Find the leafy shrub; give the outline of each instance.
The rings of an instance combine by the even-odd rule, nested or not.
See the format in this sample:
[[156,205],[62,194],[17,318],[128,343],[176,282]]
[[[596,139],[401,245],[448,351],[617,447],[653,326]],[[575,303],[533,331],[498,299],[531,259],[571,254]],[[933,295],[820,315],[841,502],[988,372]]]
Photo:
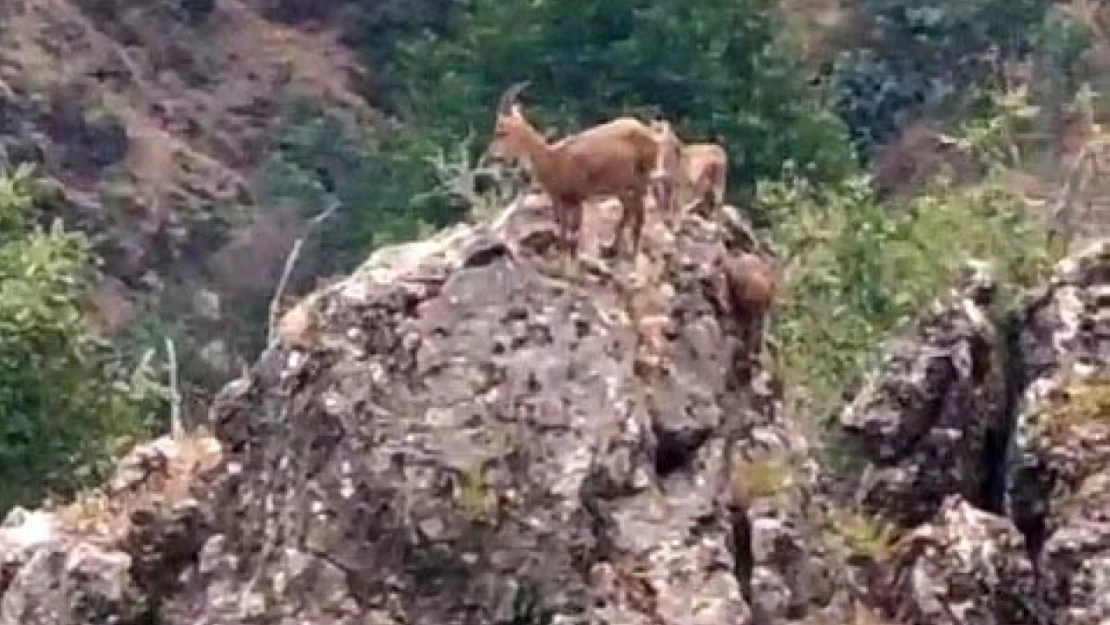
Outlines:
[[830,417],[847,393],[853,392],[859,376],[873,365],[882,341],[908,324],[934,298],[953,281],[966,258],[990,261],[1002,283],[1022,285],[1033,283],[1047,256],[1045,233],[1030,220],[1017,200],[998,184],[988,181],[972,187],[954,188],[940,183],[902,207],[883,206],[876,201],[866,176],[849,179],[837,188],[817,191],[802,180],[767,183],[760,188],[759,199],[767,211],[783,216],[771,233],[776,245],[789,251],[783,300],[773,320],[772,336],[779,349],[788,388],[800,389],[796,399],[799,411],[820,421]]
[[437,188],[438,182],[432,163],[437,148],[430,141],[421,139],[415,131],[403,131],[388,137],[363,136],[308,104],[298,102],[291,104],[280,150],[274,153],[263,168],[259,183],[263,205],[291,203],[299,207],[306,218],[322,210],[334,198],[342,203],[341,210],[321,227],[320,235],[331,259],[313,273],[326,274],[348,271],[373,248],[412,239],[432,227],[441,227],[463,217],[467,207],[427,190]]
[[[372,2],[351,3],[347,8],[345,37],[359,52],[373,72],[368,90],[375,106],[388,110],[394,101],[378,94],[396,93],[404,88],[398,65],[404,45],[425,32],[438,34],[443,32],[464,3],[458,0],[376,0]],[[301,4],[310,4],[303,0],[299,0]],[[320,0],[311,0],[318,5]]]
[[829,84],[834,109],[847,126],[855,152],[866,162],[872,154],[874,149],[897,135],[905,119],[927,101],[938,97],[935,84],[930,83],[928,75],[866,50],[842,55],[833,63]]
[[1061,58],[1076,54],[1074,34],[1049,18],[1050,0],[865,0],[862,4],[878,29],[875,46],[846,53],[831,63],[829,85],[836,110],[848,126],[857,152],[866,158],[877,144],[891,138],[906,117],[919,113],[926,107],[958,115],[989,109],[989,93],[1000,85],[1000,70],[1006,60],[1021,58],[1040,48]]
[[477,0],[462,4],[447,0],[420,0],[435,10],[421,17],[411,7],[389,2],[377,8],[355,4],[344,9],[362,13],[350,20],[352,38],[379,75],[387,75],[390,109],[401,112],[402,129],[364,137],[308,104],[296,103],[290,108],[280,150],[265,167],[260,182],[264,205],[293,203],[315,213],[334,195],[344,208],[321,229],[321,240],[332,262],[314,273],[346,272],[374,247],[414,237],[426,230],[490,211],[489,193],[473,193],[475,180],[443,180],[455,173],[465,178],[489,136],[496,96],[511,82],[525,77],[536,83],[528,96],[541,98],[529,111],[538,124],[566,132],[617,114],[663,111],[678,121],[681,133],[691,139],[719,136],[729,144],[733,169],[730,188],[751,191],[757,178],[777,175],[787,159],[813,179],[838,179],[856,167],[839,119],[822,107],[806,82],[803,69],[782,38],[775,0],[717,0],[690,5],[673,0],[661,4],[645,0],[589,1],[585,4],[536,3],[524,0]]
[[1093,34],[1089,27],[1071,15],[1067,14],[1058,7],[1054,7],[1046,15],[1043,22],[1033,35],[1036,53],[1042,67],[1042,84],[1037,85],[1045,100],[1050,102],[1066,100],[1077,91],[1082,78],[1076,74],[1076,65],[1086,51],[1090,49],[1094,39]]
[[149,362],[134,371],[127,371],[118,352],[96,336],[83,305],[91,283],[92,258],[87,240],[81,234],[65,231],[57,221],[48,230],[34,224],[36,188],[28,167],[0,177],[0,418],[0,471],[6,478],[0,486],[0,507],[31,502],[47,488],[65,491],[100,475],[106,467],[105,461],[152,425],[152,417],[161,397],[150,377]]

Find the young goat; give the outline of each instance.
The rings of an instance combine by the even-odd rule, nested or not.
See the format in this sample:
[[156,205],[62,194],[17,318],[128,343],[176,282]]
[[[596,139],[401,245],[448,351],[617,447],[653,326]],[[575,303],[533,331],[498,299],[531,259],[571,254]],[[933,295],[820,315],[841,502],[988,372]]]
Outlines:
[[688,194],[692,196],[692,203],[708,203],[710,208],[720,208],[724,203],[728,162],[727,151],[718,143],[701,143],[683,144],[668,121],[656,118],[649,125],[660,145],[661,152],[659,167],[656,196],[661,208],[676,218],[679,207],[674,204]]
[[652,190],[656,205],[656,209],[666,216],[672,227],[677,214],[678,194],[689,186],[682,168],[682,145],[668,122],[659,117],[650,121],[649,125],[659,145],[659,152],[655,170],[652,176]]
[[727,258],[723,264],[723,270],[730,300],[734,311],[744,330],[750,345],[758,351],[762,344],[765,325],[765,318],[777,294],[778,280],[772,265],[758,255],[741,251],[738,255]]
[[550,196],[562,237],[573,253],[577,256],[584,201],[602,196],[618,196],[622,205],[622,213],[611,249],[617,252],[624,232],[630,228],[632,258],[638,254],[644,221],[644,200],[658,156],[659,146],[651,129],[637,119],[621,117],[551,143],[527,121],[516,98],[529,83],[522,82],[509,87],[503,94],[497,108],[494,136],[486,153],[494,160],[520,158],[528,161],[536,181]]

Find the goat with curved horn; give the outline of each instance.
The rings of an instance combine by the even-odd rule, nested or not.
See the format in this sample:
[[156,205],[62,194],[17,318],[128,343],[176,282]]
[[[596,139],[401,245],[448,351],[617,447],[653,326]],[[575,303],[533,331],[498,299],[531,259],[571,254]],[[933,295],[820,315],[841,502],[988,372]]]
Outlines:
[[497,109],[499,113],[504,113],[508,112],[510,108],[517,100],[520,94],[530,85],[530,81],[522,81],[512,85],[505,90],[500,99]]
[[529,82],[522,82],[509,87],[502,95],[494,122],[493,137],[486,151],[493,160],[523,159],[528,162],[538,184],[551,199],[562,240],[577,254],[584,202],[603,196],[619,198],[623,208],[613,243],[605,251],[617,252],[622,240],[628,239],[632,259],[638,254],[644,219],[644,199],[657,163],[660,147],[653,131],[636,118],[624,116],[551,142],[525,118],[515,99]]
[[[663,151],[660,161],[659,181],[657,194],[667,213],[676,218],[690,209],[701,206],[718,211],[724,204],[729,160],[723,142],[684,143],[677,135],[669,122],[665,120],[653,120],[649,124],[658,139]],[[680,195],[684,196],[692,193],[692,202],[678,207]]]

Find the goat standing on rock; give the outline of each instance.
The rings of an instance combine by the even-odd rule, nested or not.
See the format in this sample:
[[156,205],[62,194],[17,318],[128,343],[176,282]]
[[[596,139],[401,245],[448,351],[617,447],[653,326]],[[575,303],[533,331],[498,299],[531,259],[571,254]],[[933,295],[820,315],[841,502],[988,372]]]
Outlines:
[[683,144],[674,131],[670,123],[663,119],[655,119],[649,124],[659,143],[661,150],[656,196],[661,209],[674,218],[678,217],[687,210],[687,206],[675,207],[678,197],[688,191],[693,195],[690,205],[708,204],[710,209],[718,209],[724,205],[728,162],[727,151],[717,143],[699,143]]
[[644,200],[657,165],[660,145],[651,129],[647,125],[632,117],[621,117],[569,136],[552,144],[524,118],[517,98],[529,82],[521,82],[510,87],[502,94],[496,113],[494,136],[486,153],[495,160],[522,158],[528,161],[538,183],[551,198],[562,239],[576,257],[578,253],[584,201],[603,196],[617,196],[622,204],[622,214],[609,252],[617,253],[624,232],[630,229],[632,259],[638,255],[645,218]]

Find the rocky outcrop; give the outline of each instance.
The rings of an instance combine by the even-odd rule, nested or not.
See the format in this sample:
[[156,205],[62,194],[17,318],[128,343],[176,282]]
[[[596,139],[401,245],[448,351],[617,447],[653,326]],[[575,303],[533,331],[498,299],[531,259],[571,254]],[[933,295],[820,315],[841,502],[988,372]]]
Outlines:
[[1059,623],[1069,625],[1100,623],[1110,618],[1110,526],[1107,515],[1110,498],[1110,246],[1102,242],[1065,261],[1050,282],[1030,295],[1022,310],[1021,354],[1027,383],[1021,399],[1009,473],[1008,510],[1030,538],[1045,579],[1047,599]]
[[1110,241],[1104,241],[1061,262],[1045,285],[1026,295],[1013,311],[990,311],[990,283],[982,272],[971,271],[969,284],[945,308],[922,324],[921,340],[893,353],[884,369],[841,417],[844,438],[859,452],[859,477],[845,480],[845,490],[873,514],[904,527],[898,540],[875,566],[868,595],[892,620],[905,623],[1042,623],[1099,624],[1107,619],[1105,560],[1110,528],[1105,519],[1107,456],[1103,447],[1110,407]]
[[847,484],[855,489],[854,494],[872,514],[880,512],[909,528],[932,519],[951,493],[984,507],[995,505],[996,469],[990,455],[1000,458],[1008,426],[1004,363],[1005,333],[997,324],[998,315],[993,305],[998,287],[986,267],[970,265],[963,284],[925,313],[914,334],[897,340],[855,400],[846,408],[840,419],[846,453],[866,462]]
[[[612,206],[591,210],[583,262],[569,265],[548,253],[556,234],[544,202],[533,196],[517,202],[492,223],[457,227],[428,240],[382,250],[351,276],[306,298],[283,317],[274,340],[247,376],[226,386],[210,411],[214,439],[152,445],[131,454],[98,503],[12,517],[0,533],[0,616],[7,622],[214,623],[664,623],[1088,624],[1104,620],[1099,574],[1104,546],[1099,439],[1106,390],[1095,373],[1105,373],[1110,244],[1064,262],[1046,288],[1008,312],[986,267],[971,265],[965,281],[931,311],[841,415],[842,441],[856,461],[844,474],[834,471],[784,407],[781,390],[741,313],[732,308],[722,270],[736,245],[731,230],[692,215],[674,232],[652,222],[638,262],[597,260],[596,250],[614,229]],[[1089,383],[1059,382],[1059,393],[1044,393],[1044,382],[1078,369]]]
[[[213,407],[213,425],[225,456],[194,488],[204,519],[189,517],[192,499],[144,513],[133,512],[113,551],[163,622],[386,623],[416,622],[716,623],[805,618],[831,604],[834,588],[807,502],[815,471],[806,441],[781,408],[776,382],[760,367],[754,345],[741,339],[746,319],[732,309],[719,268],[732,251],[726,231],[696,217],[675,234],[657,226],[634,272],[626,261],[567,265],[545,254],[556,234],[545,203],[528,197],[491,224],[458,227],[426,241],[383,250],[355,274],[306,300],[287,315],[251,375],[228,386]],[[614,212],[604,207],[588,225],[590,251],[613,229]],[[126,462],[125,476],[167,464],[148,452]],[[62,523],[44,544],[61,549],[75,532]],[[660,237],[672,238],[677,253],[659,257]],[[124,492],[135,478],[120,477],[112,492]],[[111,613],[129,623],[131,606]]]
[[[681,253],[670,259],[642,258],[640,270],[654,288],[632,286],[618,268],[584,265],[568,279],[540,256],[555,233],[543,207],[526,200],[489,227],[464,228],[374,257],[355,275],[303,304],[313,322],[299,324],[263,357],[252,380],[232,388],[216,403],[217,430],[242,470],[217,480],[215,505],[228,532],[217,540],[221,561],[235,561],[253,572],[248,580],[232,569],[215,570],[208,589],[250,589],[257,618],[346,622],[359,610],[376,614],[380,622],[720,623],[748,619],[753,610],[783,614],[805,610],[812,590],[793,577],[806,566],[806,542],[789,529],[805,518],[768,507],[766,518],[753,518],[737,498],[751,465],[778,465],[749,496],[757,500],[797,486],[791,467],[805,444],[774,406],[769,381],[748,372],[751,347],[736,340],[738,321],[720,298],[714,269],[728,253],[720,232],[707,222],[691,222],[676,236]],[[289,558],[300,559],[304,567],[343,571],[333,594],[307,593],[290,602],[288,588],[273,585],[291,565]],[[240,601],[218,613],[225,622],[245,622]],[[656,340],[644,339],[652,315],[666,319]],[[210,613],[221,597],[209,595],[191,619]],[[755,535],[765,548],[754,554],[742,549]],[[765,603],[753,595],[755,585],[772,589]],[[276,516],[263,501],[283,502]]]
[[38,625],[109,623],[140,625],[157,621],[162,599],[178,588],[178,575],[195,561],[203,539],[209,534],[199,503],[189,496],[189,488],[198,474],[212,469],[220,460],[220,444],[213,438],[201,433],[177,440],[165,438],[138,447],[121,461],[116,474],[103,493],[91,494],[64,508],[30,512],[16,507],[0,526],[0,623]]

